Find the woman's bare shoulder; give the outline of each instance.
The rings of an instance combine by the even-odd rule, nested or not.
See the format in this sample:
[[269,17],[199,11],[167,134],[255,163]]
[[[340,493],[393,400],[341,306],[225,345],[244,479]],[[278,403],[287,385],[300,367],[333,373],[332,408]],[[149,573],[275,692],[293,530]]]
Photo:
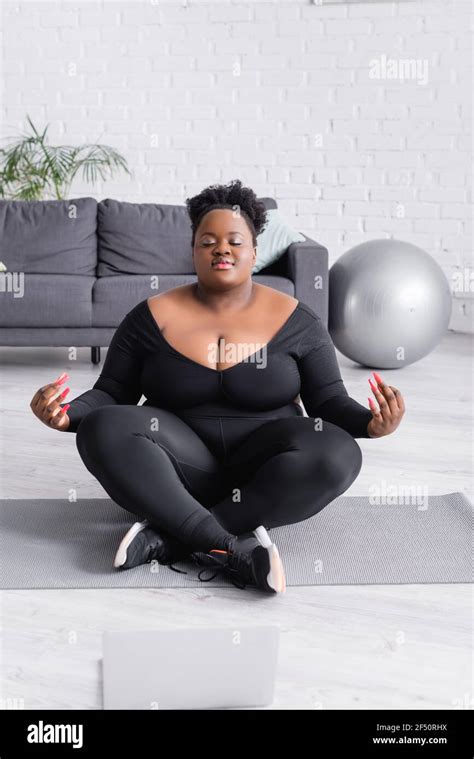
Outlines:
[[153,313],[163,312],[177,306],[182,306],[189,298],[191,285],[187,284],[185,285],[179,286],[158,294],[151,296],[146,300]]
[[292,311],[297,305],[299,301],[292,296],[265,285],[258,283],[253,283],[259,289],[261,301],[265,308],[274,309],[277,311]]

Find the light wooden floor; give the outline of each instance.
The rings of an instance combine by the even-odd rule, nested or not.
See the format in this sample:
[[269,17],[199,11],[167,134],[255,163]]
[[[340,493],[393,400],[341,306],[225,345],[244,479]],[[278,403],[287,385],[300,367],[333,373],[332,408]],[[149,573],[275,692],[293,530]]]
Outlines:
[[[101,709],[101,635],[104,630],[149,629],[191,626],[242,625],[267,622],[281,626],[281,644],[274,709],[441,709],[472,708],[472,585],[326,586],[288,588],[284,596],[268,597],[230,587],[189,589],[4,591],[1,595],[2,632],[0,709],[19,704],[26,708]],[[402,391],[408,411],[396,434],[375,440],[358,440],[365,457],[360,476],[346,494],[365,494],[374,483],[427,486],[430,495],[461,490],[472,501],[472,337],[449,332],[435,352],[416,364],[400,370],[382,371],[382,377]],[[35,390],[67,368],[70,374],[71,398],[92,386],[100,370],[89,362],[89,350],[80,349],[77,362],[66,361],[66,349],[0,348],[2,368],[1,407],[2,498],[67,497],[74,487],[79,498],[108,496],[81,463],[73,435],[51,431],[33,417],[28,405]],[[369,370],[357,367],[338,353],[343,378],[350,394],[367,406]]]

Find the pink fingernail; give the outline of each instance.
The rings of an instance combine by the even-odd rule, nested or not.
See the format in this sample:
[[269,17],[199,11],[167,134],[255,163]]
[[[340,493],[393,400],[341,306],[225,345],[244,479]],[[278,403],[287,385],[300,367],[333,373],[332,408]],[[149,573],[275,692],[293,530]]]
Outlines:
[[373,375],[378,384],[384,384],[384,382],[381,377],[377,372],[373,371]]
[[61,393],[59,397],[62,398],[64,398],[70,390],[70,387],[66,387],[62,393]]
[[62,407],[60,413],[65,413],[67,411],[71,404],[66,404],[66,405]]
[[377,389],[373,383],[370,377],[368,380],[368,381],[372,390],[377,390]]

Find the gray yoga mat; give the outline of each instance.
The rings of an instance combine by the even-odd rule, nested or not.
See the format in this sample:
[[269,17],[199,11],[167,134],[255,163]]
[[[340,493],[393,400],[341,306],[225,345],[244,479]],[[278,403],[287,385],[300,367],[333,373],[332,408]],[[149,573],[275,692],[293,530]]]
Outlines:
[[[287,586],[435,583],[468,583],[472,581],[473,508],[466,496],[458,492],[424,498],[422,502],[406,498],[395,504],[373,505],[367,496],[340,496],[314,516],[304,522],[271,529],[269,534],[277,545],[285,567]],[[200,582],[197,576],[199,569],[187,561],[174,565],[188,574],[181,574],[155,562],[128,570],[114,570],[112,563],[118,544],[135,518],[111,500],[94,498],[71,502],[59,499],[0,500],[0,587],[4,589],[45,588],[216,587],[234,587],[227,578],[219,576],[207,583]],[[206,569],[205,578],[212,574]]]

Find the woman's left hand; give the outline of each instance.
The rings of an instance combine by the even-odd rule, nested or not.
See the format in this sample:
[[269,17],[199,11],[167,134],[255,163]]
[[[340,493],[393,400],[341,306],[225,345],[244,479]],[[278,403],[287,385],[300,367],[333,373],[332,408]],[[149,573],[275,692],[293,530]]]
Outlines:
[[371,398],[368,399],[373,416],[368,425],[367,430],[369,437],[381,437],[392,433],[399,425],[405,411],[405,405],[403,397],[400,391],[396,388],[385,383],[379,374],[372,372],[377,384],[375,384],[370,377],[369,383],[377,401],[379,409]]

